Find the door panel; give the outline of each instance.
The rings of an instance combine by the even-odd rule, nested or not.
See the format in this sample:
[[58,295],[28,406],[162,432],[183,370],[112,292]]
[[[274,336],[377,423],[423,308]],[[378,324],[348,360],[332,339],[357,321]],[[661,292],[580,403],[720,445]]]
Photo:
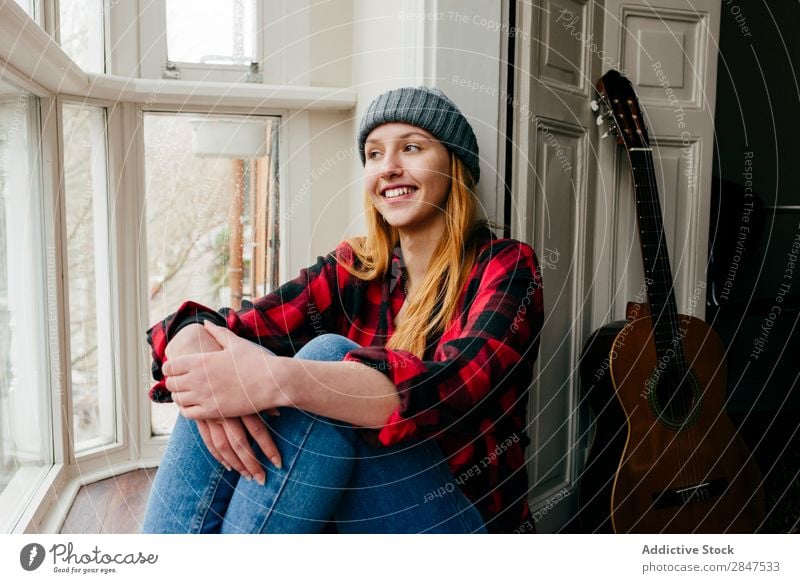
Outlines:
[[[707,253],[717,52],[709,37],[717,38],[721,6],[718,1],[661,0],[645,5],[617,0],[610,0],[605,3],[607,14],[605,25],[606,52],[613,60],[619,56],[621,66],[633,83],[640,99],[654,148],[654,160],[679,311],[703,318]],[[616,172],[603,174],[615,180],[604,186],[614,194],[613,205],[616,210],[608,231],[616,232],[610,281],[619,292],[595,298],[593,323],[595,327],[603,324],[603,307],[612,306],[615,317],[623,317],[626,303],[642,288],[643,272],[636,230],[630,173],[619,149],[601,143],[605,155],[610,148]]]
[[[576,312],[576,303],[581,296],[577,289],[578,281],[569,263],[578,239],[579,224],[583,222],[581,211],[585,203],[585,188],[580,176],[587,140],[585,127],[541,118],[535,120],[536,180],[534,186],[535,198],[542,203],[537,209],[534,233],[542,233],[544,246],[537,249],[542,275],[550,292],[545,297],[545,308],[548,315],[548,329],[571,330],[574,326],[573,317]],[[574,379],[563,377],[563,371],[570,369],[576,355],[575,337],[568,334],[562,338],[563,344],[547,356],[547,362],[541,362],[545,354],[540,355],[541,376],[549,383],[559,383],[553,392],[535,391],[537,418],[535,426],[536,457],[534,474],[541,489],[557,489],[561,487],[568,472],[571,430],[569,423],[570,415],[570,399],[563,397],[575,391]]]

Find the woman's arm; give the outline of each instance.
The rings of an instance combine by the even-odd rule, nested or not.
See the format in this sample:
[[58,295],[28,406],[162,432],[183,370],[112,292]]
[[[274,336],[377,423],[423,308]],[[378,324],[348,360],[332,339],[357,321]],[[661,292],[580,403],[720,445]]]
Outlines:
[[166,359],[166,348],[173,337],[186,326],[207,321],[226,327],[238,335],[264,347],[281,356],[292,356],[309,341],[324,332],[338,332],[338,324],[342,310],[342,292],[350,276],[342,266],[337,263],[336,256],[346,262],[352,260],[352,250],[347,242],[341,242],[335,250],[324,257],[320,256],[316,264],[302,270],[298,276],[254,302],[245,302],[239,312],[224,307],[218,312],[191,301],[184,302],[177,311],[147,330],[147,340],[152,348],[152,375],[156,382],[149,392],[150,399],[157,402],[168,402],[172,397],[166,385],[162,367]]
[[172,400],[180,406],[185,417],[192,419],[227,418],[248,415],[275,407],[294,407],[363,427],[381,426],[400,402],[394,383],[378,370],[360,363],[316,361],[271,355],[253,343],[238,336],[228,329],[206,322],[203,326],[222,349],[217,351],[182,355],[171,358],[163,365],[167,388],[171,393]]
[[282,385],[292,406],[313,413],[352,424],[361,427],[381,427],[400,403],[396,386],[381,372],[364,364],[353,362],[336,362],[295,359],[286,359],[283,369],[284,379]]

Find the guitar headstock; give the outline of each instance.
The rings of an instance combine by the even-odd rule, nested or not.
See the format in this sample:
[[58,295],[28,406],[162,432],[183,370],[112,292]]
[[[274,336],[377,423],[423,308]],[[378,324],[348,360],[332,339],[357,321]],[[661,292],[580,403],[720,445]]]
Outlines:
[[598,125],[602,125],[606,120],[610,123],[610,128],[602,137],[609,135],[616,135],[618,143],[625,146],[628,150],[635,149],[650,149],[650,144],[647,130],[637,96],[630,81],[618,71],[611,69],[597,83],[598,100],[592,101],[592,109],[597,112],[602,111],[597,119]]

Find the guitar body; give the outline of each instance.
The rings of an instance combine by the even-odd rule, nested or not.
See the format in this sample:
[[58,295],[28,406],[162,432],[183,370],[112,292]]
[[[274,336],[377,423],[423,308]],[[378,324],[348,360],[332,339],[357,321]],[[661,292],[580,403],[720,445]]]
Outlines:
[[692,404],[678,413],[663,407],[669,399],[667,391],[659,392],[656,372],[658,368],[651,316],[643,317],[628,323],[616,322],[596,331],[584,349],[583,384],[590,388],[588,396],[597,418],[597,428],[581,489],[581,523],[583,531],[656,533],[725,532],[755,532],[763,517],[764,501],[760,474],[747,448],[725,413],[726,378],[723,346],[716,333],[701,320],[679,314],[684,356],[690,368],[687,393],[692,395]]

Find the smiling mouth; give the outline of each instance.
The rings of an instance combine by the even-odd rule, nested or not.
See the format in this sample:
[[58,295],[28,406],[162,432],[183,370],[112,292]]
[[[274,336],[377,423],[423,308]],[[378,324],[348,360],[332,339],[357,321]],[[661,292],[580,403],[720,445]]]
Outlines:
[[387,189],[382,192],[382,195],[389,200],[394,199],[399,199],[406,198],[414,194],[418,190],[417,187],[411,186],[405,186],[401,187]]

